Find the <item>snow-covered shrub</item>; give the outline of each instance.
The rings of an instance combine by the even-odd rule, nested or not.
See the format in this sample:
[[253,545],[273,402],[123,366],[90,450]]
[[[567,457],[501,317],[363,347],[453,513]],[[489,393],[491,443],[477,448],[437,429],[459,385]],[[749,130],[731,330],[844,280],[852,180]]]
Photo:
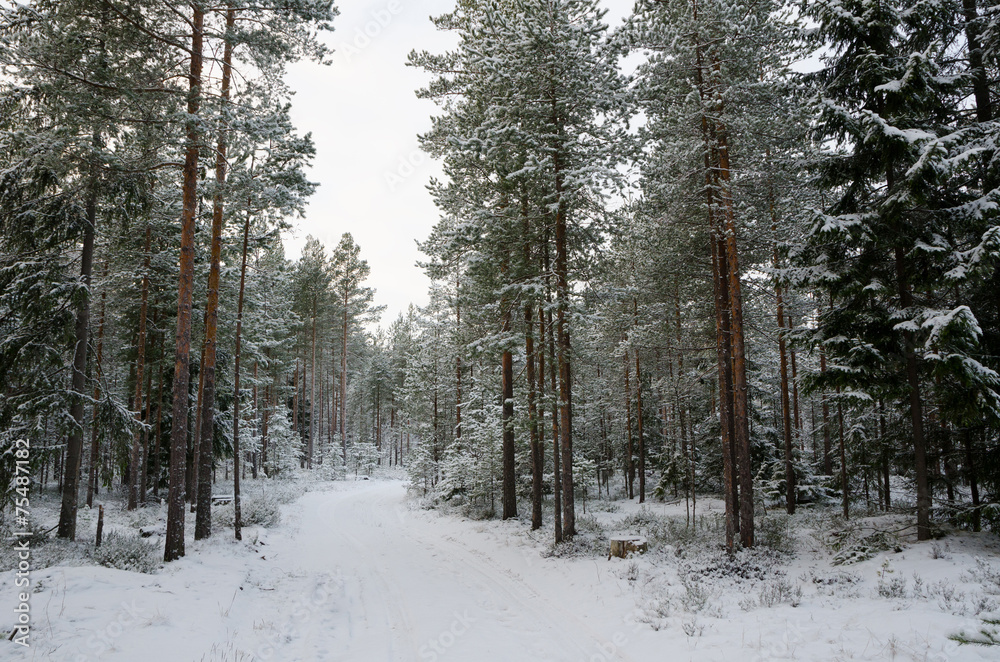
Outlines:
[[250,495],[245,501],[241,502],[241,515],[243,523],[247,525],[256,525],[268,527],[277,525],[280,521],[281,516],[277,501],[274,497],[270,498],[266,494],[262,498],[255,495]]
[[592,515],[577,514],[576,519],[576,529],[578,534],[603,534],[604,530],[597,518]]
[[85,559],[87,544],[81,541],[71,541],[53,536],[53,527],[43,525],[34,521],[30,527],[30,536],[15,537],[9,528],[0,525],[0,571],[16,568],[20,560],[17,545],[26,539],[31,550],[31,567],[36,570],[59,565],[80,565],[82,556]]
[[790,525],[791,519],[786,513],[776,513],[759,518],[755,526],[755,545],[788,555],[794,551],[794,536]]
[[159,559],[156,546],[146,541],[138,535],[122,533],[113,529],[104,538],[101,546],[94,550],[92,556],[97,563],[106,567],[134,572],[151,573],[158,569]]
[[639,614],[638,620],[649,625],[654,631],[658,631],[668,626],[668,619],[672,613],[672,599],[668,596],[661,596],[653,599],[647,602]]
[[589,508],[594,512],[599,512],[616,513],[620,512],[621,508],[617,502],[613,501],[597,500]]
[[931,558],[937,560],[945,559],[946,560],[952,558],[947,552],[947,544],[944,548],[938,543],[936,542],[931,544]]
[[877,592],[878,596],[886,599],[900,599],[905,598],[907,593],[906,589],[907,581],[905,577],[895,576],[888,559],[882,565],[877,586]]
[[831,549],[835,554],[832,561],[832,565],[849,565],[869,560],[881,552],[892,551],[898,553],[902,551],[902,546],[897,536],[889,532],[877,531],[865,534],[858,528],[848,528],[832,534]]
[[[241,522],[243,526],[256,526],[269,527],[277,525],[280,521],[279,497],[274,491],[260,491],[254,491],[241,496]],[[214,506],[212,512],[213,526],[233,528],[235,525],[235,509],[234,502],[222,505]]]
[[341,480],[345,478],[346,474],[346,466],[344,460],[343,451],[338,434],[335,438],[334,442],[328,445],[324,454],[321,470],[325,478],[329,480]]
[[736,583],[757,583],[767,581],[783,575],[784,571],[779,568],[777,553],[764,548],[741,549],[732,555],[720,551],[710,555],[701,555],[685,562],[682,566],[686,570],[706,577],[732,580]]
[[348,446],[348,458],[350,466],[356,476],[363,475],[370,476],[379,462],[379,452],[375,444],[371,442],[359,442]]
[[[838,497],[838,491],[831,485],[832,477],[816,474],[808,463],[802,463],[797,456],[793,462],[793,470],[795,474],[795,496],[797,504],[828,503]],[[755,480],[755,490],[772,504],[784,504],[786,499],[786,472],[784,456],[772,455],[761,467]]]
[[782,604],[787,603],[796,608],[801,603],[802,595],[802,589],[783,578],[779,578],[762,583],[758,592],[758,603],[761,607],[770,608]]
[[700,516],[689,524],[687,518],[679,517],[660,516],[644,508],[624,518],[621,523],[621,527],[631,532],[645,536],[652,548],[663,548],[669,545],[674,546],[680,556],[689,548],[707,549],[717,546],[721,541],[722,532],[717,519],[713,517]]
[[584,557],[607,556],[609,548],[609,542],[606,532],[598,520],[594,516],[578,514],[576,518],[576,526],[577,534],[571,539],[557,545],[553,544],[543,555],[549,557]]
[[500,423],[500,408],[489,405],[482,411],[463,419],[463,433],[461,445],[454,444],[445,451],[439,465],[441,478],[433,490],[434,498],[461,508],[463,513],[471,517],[482,518],[493,517],[500,498],[499,490],[502,465],[501,447],[502,431]]
[[961,611],[964,611],[965,593],[959,590],[950,582],[943,580],[929,585],[927,591],[928,598],[936,598],[938,606],[943,612],[957,614]]
[[975,562],[975,566],[968,569],[965,573],[971,581],[975,581],[981,583],[985,592],[991,594],[1000,595],[1000,566],[996,566],[981,557],[976,557]]
[[689,619],[682,622],[682,631],[689,637],[700,637],[704,633],[705,625],[701,623],[696,619]]
[[298,469],[303,450],[303,444],[301,436],[292,429],[287,407],[278,407],[269,420],[270,427],[268,435],[268,461],[264,471],[271,477],[293,473]]
[[697,613],[706,609],[710,602],[712,596],[711,592],[705,584],[702,577],[696,573],[682,573],[679,578],[684,591],[678,595],[677,602],[679,607],[684,611],[691,613]]

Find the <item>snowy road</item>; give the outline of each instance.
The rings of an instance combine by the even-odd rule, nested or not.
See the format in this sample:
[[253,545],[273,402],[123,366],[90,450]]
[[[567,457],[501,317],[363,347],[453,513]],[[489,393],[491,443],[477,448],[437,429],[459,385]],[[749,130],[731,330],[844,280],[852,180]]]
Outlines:
[[[600,662],[668,659],[680,662],[739,662],[865,660],[956,662],[996,659],[994,649],[957,646],[947,634],[979,624],[979,619],[950,613],[931,589],[964,583],[961,590],[950,592],[954,612],[994,603],[995,588],[969,580],[976,556],[989,550],[955,537],[947,554],[939,559],[919,545],[844,569],[830,567],[825,555],[803,551],[786,566],[774,566],[762,583],[738,583],[730,577],[702,577],[694,594],[671,569],[701,561],[694,556],[652,556],[628,561],[583,555],[567,558],[545,558],[550,531],[529,535],[523,522],[473,521],[411,508],[401,481],[337,481],[284,506],[282,524],[270,529],[246,528],[243,542],[233,541],[231,529],[218,529],[210,540],[189,541],[186,557],[148,575],[69,561],[32,573],[32,646],[29,650],[0,640],[0,659],[21,662]],[[766,608],[751,602],[778,579],[803,588],[799,604],[782,603]],[[14,570],[0,571],[0,613],[12,614],[17,595]],[[886,598],[878,590],[887,575],[913,580],[906,597]],[[130,517],[161,521],[166,508],[134,514],[112,513],[120,523]]]
[[[356,490],[310,493],[303,498],[298,536],[278,543],[274,560],[284,568],[318,576],[334,575],[332,611],[317,607],[295,643],[297,659],[408,661],[413,660],[590,660],[594,655],[615,650],[614,637],[606,640],[596,636],[587,622],[544,594],[509,568],[497,563],[488,553],[464,542],[459,529],[465,524],[410,512],[407,506],[402,485],[397,482],[371,482]],[[605,655],[605,659],[629,659],[624,657]]]

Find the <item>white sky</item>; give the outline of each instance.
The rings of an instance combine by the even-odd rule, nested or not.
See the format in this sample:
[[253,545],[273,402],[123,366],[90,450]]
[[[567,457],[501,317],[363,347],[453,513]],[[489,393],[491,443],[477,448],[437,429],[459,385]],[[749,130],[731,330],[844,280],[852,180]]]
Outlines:
[[[368,284],[377,289],[375,303],[388,306],[381,323],[389,324],[412,303],[425,305],[430,282],[415,262],[423,258],[415,243],[428,235],[439,215],[425,187],[431,176],[440,176],[440,167],[419,150],[417,135],[428,130],[436,108],[433,103],[416,99],[415,92],[430,80],[423,72],[404,65],[411,49],[444,52],[458,43],[454,35],[437,32],[428,18],[451,11],[455,0],[340,0],[335,32],[326,36],[327,43],[336,50],[331,67],[302,62],[291,67],[286,81],[294,91],[292,118],[300,133],[312,133],[318,151],[309,178],[321,185],[311,200],[305,216],[286,240],[287,258],[297,258],[308,235],[316,236],[332,251],[343,232],[351,232],[372,269]],[[614,28],[631,9],[633,0],[602,0],[610,11],[605,20]]]

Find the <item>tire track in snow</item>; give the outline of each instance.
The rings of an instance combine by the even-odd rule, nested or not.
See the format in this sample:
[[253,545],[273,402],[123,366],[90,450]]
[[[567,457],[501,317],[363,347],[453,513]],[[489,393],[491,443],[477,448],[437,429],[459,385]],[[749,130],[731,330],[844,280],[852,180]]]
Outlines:
[[[543,596],[540,592],[507,568],[500,568],[488,555],[473,550],[450,534],[443,537],[452,545],[444,547],[439,539],[429,536],[413,536],[413,528],[400,526],[400,533],[414,544],[435,549],[450,562],[458,562],[487,581],[486,589],[504,596],[522,611],[531,612],[534,622],[548,624],[546,630],[550,635],[556,633],[566,644],[563,650],[577,650],[581,660],[589,660],[613,644],[597,637],[589,630],[590,626],[575,615]],[[379,500],[384,506],[398,507],[400,498],[390,498],[382,493]],[[629,662],[631,658],[617,649],[611,659]],[[560,623],[551,615],[557,613],[566,620]],[[572,626],[567,627],[567,620]],[[589,646],[581,642],[589,642]],[[456,555],[457,550],[461,556]]]

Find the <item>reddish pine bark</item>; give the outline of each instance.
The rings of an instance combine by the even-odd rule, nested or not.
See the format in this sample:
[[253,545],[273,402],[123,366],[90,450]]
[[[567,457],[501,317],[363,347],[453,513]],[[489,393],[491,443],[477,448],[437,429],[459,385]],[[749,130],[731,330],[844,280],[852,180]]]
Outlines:
[[194,248],[198,177],[199,133],[195,120],[200,109],[203,37],[203,13],[199,5],[194,4],[192,19],[192,44],[190,62],[188,113],[191,118],[187,130],[187,144],[183,174],[183,205],[178,294],[178,318],[176,336],[176,354],[173,396],[173,421],[171,435],[170,470],[166,540],[164,559],[167,563],[182,557],[185,552],[184,529],[184,490],[187,437],[189,369],[194,273]]

